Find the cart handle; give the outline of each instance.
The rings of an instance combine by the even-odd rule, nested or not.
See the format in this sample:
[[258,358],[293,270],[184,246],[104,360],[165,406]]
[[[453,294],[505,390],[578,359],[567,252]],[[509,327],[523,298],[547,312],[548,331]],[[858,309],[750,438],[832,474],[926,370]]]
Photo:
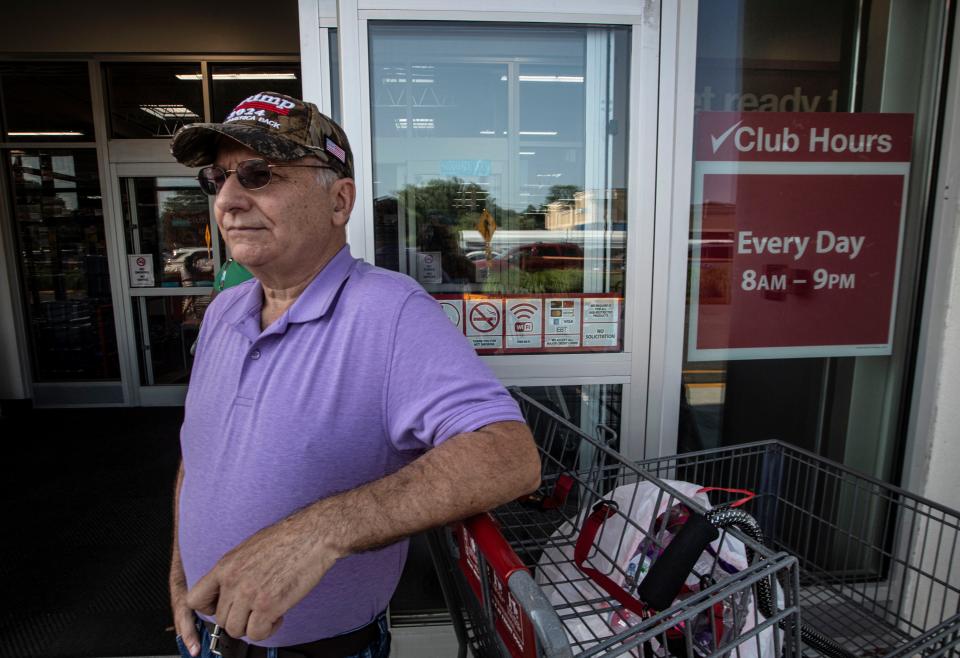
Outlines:
[[474,538],[487,564],[507,586],[533,627],[542,656],[549,658],[572,658],[572,651],[563,625],[554,607],[530,574],[526,567],[503,536],[495,519],[488,512],[465,519],[463,523]]
[[496,575],[505,583],[509,583],[511,576],[518,571],[527,572],[527,568],[522,562],[505,539],[502,534],[497,523],[489,513],[482,513],[466,519],[464,523],[479,545],[489,566],[493,569]]
[[508,582],[510,591],[529,619],[537,636],[540,654],[546,658],[573,658],[572,649],[567,639],[566,631],[554,607],[529,573],[524,570],[515,572]]

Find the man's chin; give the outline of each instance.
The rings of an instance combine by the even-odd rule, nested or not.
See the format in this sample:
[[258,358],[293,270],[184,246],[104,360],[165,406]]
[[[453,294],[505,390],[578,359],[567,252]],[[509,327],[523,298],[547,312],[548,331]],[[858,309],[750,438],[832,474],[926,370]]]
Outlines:
[[231,247],[231,257],[238,263],[248,269],[254,269],[260,267],[269,260],[261,251],[245,248],[242,244],[235,247]]

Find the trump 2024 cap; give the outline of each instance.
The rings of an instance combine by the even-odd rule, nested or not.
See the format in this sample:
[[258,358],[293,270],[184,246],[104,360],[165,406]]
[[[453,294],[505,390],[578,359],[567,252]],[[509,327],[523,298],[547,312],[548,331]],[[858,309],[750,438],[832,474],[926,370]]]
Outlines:
[[352,152],[345,133],[335,121],[320,112],[316,105],[275,92],[260,92],[245,99],[235,107],[222,123],[195,123],[182,127],[171,140],[171,154],[181,163],[188,166],[203,166],[213,163],[223,137],[227,137],[251,149],[271,161],[289,161],[313,155],[345,177],[353,178],[353,163]]

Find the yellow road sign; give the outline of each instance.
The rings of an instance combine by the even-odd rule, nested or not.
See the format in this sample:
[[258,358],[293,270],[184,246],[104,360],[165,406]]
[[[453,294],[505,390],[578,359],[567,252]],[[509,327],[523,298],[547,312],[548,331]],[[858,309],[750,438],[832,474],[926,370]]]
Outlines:
[[493,235],[497,228],[496,222],[487,209],[484,209],[476,225],[476,229],[482,236],[485,242],[489,244],[492,239]]

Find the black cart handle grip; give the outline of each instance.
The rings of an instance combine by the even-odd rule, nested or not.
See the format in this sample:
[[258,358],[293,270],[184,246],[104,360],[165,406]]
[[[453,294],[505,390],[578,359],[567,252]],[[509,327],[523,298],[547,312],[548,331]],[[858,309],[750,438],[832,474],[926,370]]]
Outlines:
[[692,511],[690,516],[663,552],[654,562],[638,588],[637,592],[641,600],[654,610],[659,611],[666,609],[676,600],[685,582],[704,550],[719,537],[719,531],[701,514]]

